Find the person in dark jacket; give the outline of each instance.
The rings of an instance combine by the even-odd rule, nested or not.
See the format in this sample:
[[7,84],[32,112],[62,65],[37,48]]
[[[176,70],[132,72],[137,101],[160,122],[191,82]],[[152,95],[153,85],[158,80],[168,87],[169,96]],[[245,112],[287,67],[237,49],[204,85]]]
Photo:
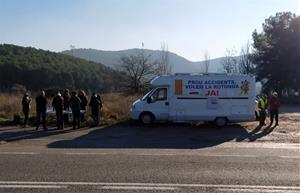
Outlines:
[[63,97],[62,97],[60,92],[56,92],[58,93],[54,96],[52,103],[53,108],[54,107],[56,113],[57,129],[63,129],[64,127],[63,118],[63,114],[64,102]]
[[45,92],[43,91],[42,90],[40,95],[36,97],[36,107],[37,119],[37,123],[36,130],[38,130],[41,122],[41,118],[42,119],[42,123],[44,131],[45,130],[47,130],[46,123],[46,114],[47,104],[48,102],[46,97],[45,96]]
[[275,116],[275,127],[278,126],[278,118],[280,102],[278,98],[278,94],[277,92],[273,92],[272,96],[269,102],[270,118],[270,124],[269,126],[271,127],[273,123],[274,119]]
[[99,98],[98,98],[96,93],[93,93],[90,100],[89,105],[91,107],[92,117],[94,122],[93,126],[98,126],[99,124],[99,111],[101,102],[101,98],[99,101]]
[[88,100],[84,91],[82,90],[80,90],[78,94],[79,99],[80,97],[81,103],[81,109],[80,109],[81,111],[80,116],[81,122],[84,122],[85,118],[84,115],[86,111],[86,108],[88,104]]
[[28,127],[28,121],[30,106],[31,102],[31,98],[30,98],[28,93],[25,93],[22,99],[22,109],[24,116],[24,123],[23,127],[26,128],[24,127]]
[[[70,111],[70,100],[71,96],[68,89],[65,89],[64,96],[63,94],[64,104],[64,110],[68,112]],[[64,122],[67,123],[69,122],[69,115],[70,114],[66,113],[64,115]]]
[[75,91],[73,91],[71,97],[70,102],[70,106],[72,110],[73,118],[73,129],[76,129],[76,125],[79,129],[80,127],[80,117],[81,101],[79,97],[78,97]]

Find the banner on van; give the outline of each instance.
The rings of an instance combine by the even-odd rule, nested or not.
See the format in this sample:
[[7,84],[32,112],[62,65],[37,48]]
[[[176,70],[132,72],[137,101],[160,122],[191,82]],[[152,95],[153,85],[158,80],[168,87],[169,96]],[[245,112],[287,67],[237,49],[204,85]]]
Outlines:
[[191,95],[208,96],[206,97],[213,96],[211,97],[216,96],[214,97],[221,96],[243,96],[248,95],[249,90],[250,86],[248,80],[241,80],[227,79],[209,80],[189,79],[187,80],[175,80],[175,94],[178,95]]

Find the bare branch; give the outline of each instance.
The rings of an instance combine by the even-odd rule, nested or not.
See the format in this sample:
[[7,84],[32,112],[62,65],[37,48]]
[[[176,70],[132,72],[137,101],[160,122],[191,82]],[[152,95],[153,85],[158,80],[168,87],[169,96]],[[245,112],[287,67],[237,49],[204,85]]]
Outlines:
[[146,55],[144,51],[145,50],[141,50],[136,53],[136,54],[128,56],[124,56],[120,58],[120,64],[119,66],[121,70],[125,72],[128,76],[127,85],[130,89],[132,89],[136,92],[137,92],[146,85],[149,80],[155,76],[155,72],[157,71],[157,67],[156,63],[151,61],[151,55]]

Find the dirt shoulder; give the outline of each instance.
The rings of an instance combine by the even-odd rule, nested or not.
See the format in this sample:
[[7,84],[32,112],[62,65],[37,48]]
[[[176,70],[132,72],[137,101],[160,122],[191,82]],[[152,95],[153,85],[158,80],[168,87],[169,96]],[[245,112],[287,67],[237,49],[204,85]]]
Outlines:
[[300,112],[284,112],[279,114],[279,126],[273,127],[268,127],[268,126],[270,122],[269,117],[267,117],[266,122],[267,126],[262,127],[261,129],[256,129],[258,130],[256,133],[255,129],[257,128],[258,122],[249,122],[241,123],[241,124],[251,135],[251,131],[257,135],[260,133],[265,132],[265,135],[262,136],[258,139],[255,141],[270,141],[275,142],[296,143],[300,143]]

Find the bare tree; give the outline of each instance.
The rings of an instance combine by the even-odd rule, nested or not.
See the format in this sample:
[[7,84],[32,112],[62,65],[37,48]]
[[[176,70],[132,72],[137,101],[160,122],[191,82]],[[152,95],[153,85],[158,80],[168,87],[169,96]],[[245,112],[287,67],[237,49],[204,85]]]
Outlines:
[[127,83],[128,88],[136,92],[138,92],[143,88],[144,88],[151,78],[153,78],[157,72],[157,63],[151,61],[151,55],[146,55],[143,49],[139,51],[135,54],[127,56],[124,56],[120,58],[120,64],[119,66],[122,72],[123,70],[127,75],[128,76]]
[[233,49],[229,50],[231,49],[226,49],[226,53],[224,58],[222,60],[222,64],[225,72],[228,73],[237,73],[239,72],[238,65],[238,60],[236,56],[235,56],[236,51]]
[[249,42],[250,41],[248,41],[245,46],[242,47],[240,52],[239,67],[239,72],[243,74],[253,74],[255,69],[255,66],[253,62],[252,61],[251,46]]
[[158,69],[158,75],[167,74],[171,74],[172,72],[172,67],[169,62],[169,56],[168,45],[166,43],[162,43],[161,45],[160,58],[158,64],[159,64]]
[[207,49],[204,53],[204,71],[203,69],[204,73],[208,73],[209,71],[210,61],[210,57],[208,52]]

